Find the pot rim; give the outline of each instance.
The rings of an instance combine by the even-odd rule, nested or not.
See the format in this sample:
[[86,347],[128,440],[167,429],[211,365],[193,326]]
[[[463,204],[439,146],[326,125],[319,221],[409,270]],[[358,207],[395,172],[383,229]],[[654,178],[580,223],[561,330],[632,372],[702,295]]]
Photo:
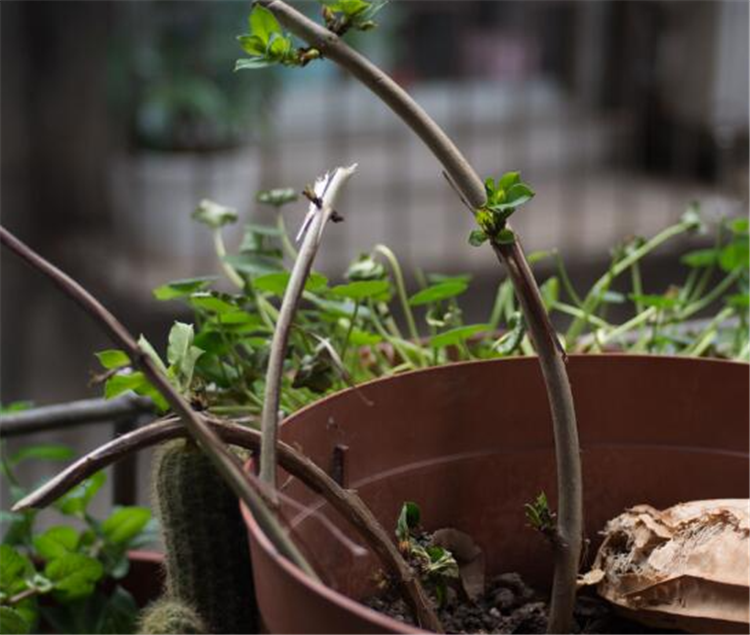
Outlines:
[[[250,510],[241,501],[241,512],[250,533],[264,552],[289,575],[312,592],[320,595],[334,604],[372,622],[385,629],[399,633],[431,633],[423,629],[394,619],[376,611],[318,581],[312,579],[295,565],[281,555],[258,526]],[[292,425],[296,418],[310,409],[376,382],[381,383],[388,383],[416,373],[433,372],[443,372],[456,366],[491,364],[503,362],[536,362],[537,356],[517,356],[506,358],[455,362],[438,366],[417,369],[385,377],[376,378],[353,387],[349,387],[326,396],[302,408],[291,415],[282,425]],[[683,356],[616,353],[604,353],[600,354],[570,354],[569,359],[594,358],[603,361],[614,360],[620,361],[624,359],[633,360],[681,363],[686,364],[700,363],[727,366],[748,367],[749,363],[739,361],[711,358],[687,357]]]
[[[304,406],[289,416],[281,425],[291,425],[297,417],[311,409],[344,395],[364,388],[374,383],[388,383],[417,373],[432,372],[444,372],[458,366],[465,366],[502,363],[522,362],[527,363],[539,360],[537,355],[521,355],[512,357],[481,360],[470,360],[450,363],[405,371],[392,375],[375,378],[352,387],[348,387],[325,396],[311,403]],[[576,359],[619,360],[623,359],[649,361],[660,360],[690,364],[694,363],[744,367],[750,366],[750,362],[716,358],[691,357],[687,356],[646,354],[635,354],[611,352],[597,354],[587,353],[573,353],[566,356],[567,360]]]
[[410,633],[431,633],[418,627],[401,622],[376,611],[360,603],[333,589],[322,582],[314,580],[307,575],[298,567],[281,555],[272,544],[265,534],[258,526],[251,512],[244,503],[241,503],[241,512],[250,533],[259,546],[289,575],[312,592],[321,595],[327,600],[343,609],[353,613],[374,623],[383,628],[383,632]]

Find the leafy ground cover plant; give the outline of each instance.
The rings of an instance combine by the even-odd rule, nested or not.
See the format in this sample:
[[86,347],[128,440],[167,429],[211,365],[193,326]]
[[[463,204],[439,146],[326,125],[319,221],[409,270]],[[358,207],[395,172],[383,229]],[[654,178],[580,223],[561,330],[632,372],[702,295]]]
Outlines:
[[[105,483],[105,473],[100,471],[86,479],[59,499],[54,505],[59,521],[43,530],[37,528],[37,509],[14,512],[2,511],[3,537],[0,546],[0,633],[29,633],[44,627],[63,633],[128,633],[134,631],[138,608],[132,596],[120,583],[129,570],[128,551],[155,541],[156,528],[149,509],[144,507],[124,506],[116,508],[104,519],[95,518],[89,510],[91,502]],[[9,456],[3,452],[0,470],[9,487],[11,502],[16,502],[28,493],[19,483],[15,473],[17,466],[28,460],[64,461],[74,456],[72,450],[62,445],[31,445]]]
[[[456,361],[501,358],[534,353],[528,331],[509,279],[500,282],[484,322],[467,324],[461,298],[471,290],[471,276],[464,274],[447,276],[436,273],[412,276],[419,286],[409,290],[399,258],[385,245],[377,245],[351,262],[340,285],[315,272],[309,276],[291,333],[291,344],[285,359],[281,409],[288,414],[328,393],[381,376]],[[557,323],[568,325],[557,332],[567,351],[593,353],[609,350],[744,359],[750,354],[748,330],[748,228],[746,219],[722,219],[710,227],[701,220],[697,207],[691,206],[679,221],[650,238],[632,237],[613,247],[609,266],[588,290],[575,290],[562,256],[555,249],[530,253],[529,260],[535,268],[552,264],[555,271],[540,284],[545,306]],[[175,381],[175,385],[197,405],[221,415],[256,417],[262,412],[266,362],[282,296],[289,281],[295,248],[287,231],[281,206],[295,199],[292,189],[282,199],[273,199],[272,192],[259,192],[258,201],[275,200],[273,225],[246,224],[238,253],[227,254],[220,231],[238,222],[236,212],[211,203],[199,207],[225,210],[219,215],[195,214],[212,231],[225,278],[239,289],[234,294],[217,290],[222,280],[209,276],[167,283],[154,290],[156,300],[180,302],[193,312],[192,324],[176,322],[168,338],[166,360],[143,338],[141,343]],[[711,232],[711,246],[676,255],[682,265],[682,279],[658,294],[641,273],[644,261],[658,249],[686,235]],[[129,389],[153,397],[163,407],[164,403],[141,374],[131,372],[127,355],[114,349],[97,353],[106,372],[105,394],[111,397]],[[616,321],[608,316],[615,310],[623,317]]]

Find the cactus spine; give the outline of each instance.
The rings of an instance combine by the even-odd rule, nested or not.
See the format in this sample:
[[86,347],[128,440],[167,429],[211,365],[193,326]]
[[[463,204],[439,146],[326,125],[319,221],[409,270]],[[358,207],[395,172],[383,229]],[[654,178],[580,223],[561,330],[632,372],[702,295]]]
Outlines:
[[153,480],[156,506],[160,517],[166,553],[167,582],[166,587],[167,598],[187,605],[199,615],[211,633],[257,633],[257,614],[247,533],[241,515],[237,498],[224,482],[207,457],[190,441],[180,440],[163,445],[155,458]]
[[209,631],[198,614],[190,607],[178,601],[163,598],[148,606],[140,616],[138,631],[141,635],[164,635],[181,634],[190,635],[207,633]]

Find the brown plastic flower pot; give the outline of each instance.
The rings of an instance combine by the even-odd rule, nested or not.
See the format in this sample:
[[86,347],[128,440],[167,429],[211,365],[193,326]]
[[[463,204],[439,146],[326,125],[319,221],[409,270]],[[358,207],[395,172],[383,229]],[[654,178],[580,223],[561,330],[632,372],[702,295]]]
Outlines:
[[[328,397],[290,417],[282,428],[282,439],[297,446],[346,485],[357,490],[386,528],[393,528],[403,501],[418,502],[426,528],[454,527],[469,533],[484,550],[489,573],[516,571],[541,591],[549,586],[552,554],[544,539],[526,526],[523,506],[544,489],[555,506],[554,453],[549,410],[537,359],[517,359],[456,364],[387,378]],[[620,355],[572,356],[568,364],[580,426],[585,498],[585,524],[590,557],[598,546],[598,534],[605,522],[633,504],[648,503],[659,508],[694,499],[748,498],[749,365],[723,361]],[[358,540],[341,518],[298,480],[287,481],[283,492],[301,505],[284,507],[295,538],[326,584],[314,582],[277,554],[247,511],[243,509],[249,530],[258,602],[266,626],[271,633],[400,633],[421,632],[371,610],[356,602],[374,591],[373,575],[380,567],[372,555],[359,555],[319,519],[324,513],[353,540]]]

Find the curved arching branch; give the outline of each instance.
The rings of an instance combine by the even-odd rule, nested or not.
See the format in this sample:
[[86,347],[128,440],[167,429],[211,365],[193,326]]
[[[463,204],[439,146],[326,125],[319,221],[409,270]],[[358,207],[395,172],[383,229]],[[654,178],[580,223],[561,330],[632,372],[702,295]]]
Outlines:
[[[437,632],[442,630],[421,584],[377,519],[354,491],[343,488],[309,458],[286,443],[278,442],[277,448],[279,464],[289,473],[325,499],[362,537],[400,587],[401,594],[411,607],[421,625]],[[83,480],[98,471],[136,452],[172,439],[190,436],[177,417],[170,417],[145,426],[117,438],[97,448],[79,459],[15,505],[14,511],[46,507]],[[195,413],[197,417],[226,443],[255,451],[261,448],[261,433],[254,429]]]

